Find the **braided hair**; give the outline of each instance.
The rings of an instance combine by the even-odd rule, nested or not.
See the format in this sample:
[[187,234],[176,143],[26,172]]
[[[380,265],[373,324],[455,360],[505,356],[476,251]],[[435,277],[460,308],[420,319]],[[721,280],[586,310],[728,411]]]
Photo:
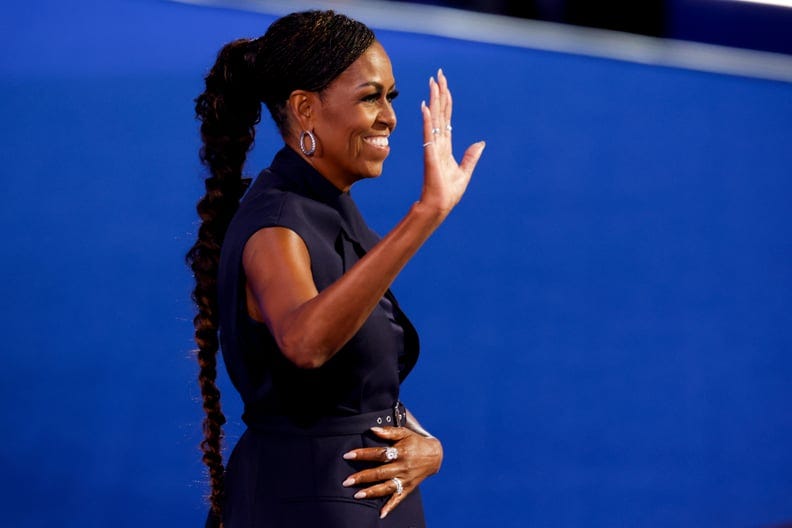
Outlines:
[[201,221],[197,240],[185,257],[195,277],[195,286],[191,296],[197,307],[194,325],[199,367],[199,382],[205,415],[202,425],[204,437],[200,445],[210,481],[210,514],[221,527],[224,489],[224,467],[222,457],[222,427],[226,420],[220,405],[220,392],[216,384],[219,316],[217,278],[221,247],[230,222],[251,179],[241,177],[245,159],[254,142],[255,128],[261,117],[261,102],[265,104],[282,136],[290,134],[286,103],[291,93],[298,89],[321,92],[368,49],[375,40],[373,32],[363,24],[333,11],[308,11],[288,15],[274,22],[261,38],[235,40],[221,48],[215,63],[205,78],[205,90],[195,100],[202,141],[199,157],[210,173],[205,180],[205,193],[196,206]]

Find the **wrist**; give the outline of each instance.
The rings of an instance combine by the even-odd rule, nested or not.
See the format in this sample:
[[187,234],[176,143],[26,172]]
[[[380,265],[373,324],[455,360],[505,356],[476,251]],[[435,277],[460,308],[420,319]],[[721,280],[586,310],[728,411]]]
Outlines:
[[424,222],[435,228],[439,226],[444,220],[450,211],[451,210],[444,210],[441,208],[433,206],[423,201],[419,200],[413,204],[410,213],[419,218]]

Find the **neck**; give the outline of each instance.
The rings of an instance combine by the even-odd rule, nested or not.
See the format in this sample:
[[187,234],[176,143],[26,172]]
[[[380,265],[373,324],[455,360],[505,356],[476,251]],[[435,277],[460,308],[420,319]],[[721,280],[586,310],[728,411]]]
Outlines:
[[288,139],[285,143],[310,165],[321,175],[333,185],[343,192],[348,192],[355,180],[349,181],[349,178],[325,166],[322,162],[321,158],[317,157],[316,153],[311,156],[306,156],[301,150],[298,143],[294,140],[290,141]]

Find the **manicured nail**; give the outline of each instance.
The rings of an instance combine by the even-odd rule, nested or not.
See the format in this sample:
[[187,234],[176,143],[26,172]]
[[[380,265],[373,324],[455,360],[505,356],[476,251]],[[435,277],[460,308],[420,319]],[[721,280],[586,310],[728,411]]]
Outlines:
[[362,499],[366,497],[366,493],[362,491],[358,491],[354,496],[355,499]]
[[374,426],[376,427],[374,427],[371,428],[371,431],[379,433],[381,433],[385,431],[383,428]]
[[343,459],[347,460],[351,460],[356,458],[357,456],[358,455],[354,452],[348,452],[343,455]]
[[352,477],[348,477],[342,484],[342,486],[347,487],[354,485],[355,481]]
[[422,100],[421,104],[422,108],[425,108],[426,106],[425,100]]
[[382,511],[384,512],[381,512],[380,519],[384,519],[388,514],[390,512],[386,511]]

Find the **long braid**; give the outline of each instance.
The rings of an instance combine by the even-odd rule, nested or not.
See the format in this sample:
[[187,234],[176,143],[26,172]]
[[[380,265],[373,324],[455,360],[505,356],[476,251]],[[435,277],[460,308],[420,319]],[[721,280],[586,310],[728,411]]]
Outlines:
[[266,105],[282,136],[290,133],[285,101],[295,89],[320,92],[365,52],[375,39],[373,32],[363,24],[331,11],[309,11],[289,15],[274,22],[263,37],[253,40],[242,39],[230,43],[222,48],[213,67],[205,79],[205,90],[196,100],[196,113],[201,123],[202,146],[199,157],[210,173],[205,182],[205,194],[198,203],[197,211],[202,221],[196,242],[186,255],[196,281],[192,296],[198,311],[194,319],[200,387],[205,415],[202,426],[204,438],[200,445],[209,474],[211,487],[209,497],[213,521],[222,528],[222,507],[224,495],[224,467],[222,459],[222,426],[226,421],[220,405],[220,392],[216,386],[219,319],[217,279],[221,247],[230,222],[250,181],[242,178],[242,169],[255,137],[255,126],[260,120],[262,101]]
[[222,458],[222,426],[226,421],[220,405],[220,392],[216,385],[219,318],[218,314],[217,277],[221,246],[230,221],[249,182],[242,178],[242,170],[247,153],[252,146],[255,135],[254,125],[260,120],[260,101],[251,91],[252,63],[254,59],[254,45],[248,40],[239,40],[226,45],[219,54],[216,63],[205,79],[206,89],[196,100],[196,115],[202,121],[201,132],[203,145],[200,151],[201,161],[208,167],[210,174],[205,181],[205,194],[198,203],[197,211],[202,221],[196,242],[187,254],[187,261],[194,273],[196,284],[191,297],[199,310],[194,319],[195,337],[199,367],[199,382],[205,415],[202,426],[204,438],[200,445],[211,483],[210,501],[213,518],[220,522],[224,485],[224,468]]

